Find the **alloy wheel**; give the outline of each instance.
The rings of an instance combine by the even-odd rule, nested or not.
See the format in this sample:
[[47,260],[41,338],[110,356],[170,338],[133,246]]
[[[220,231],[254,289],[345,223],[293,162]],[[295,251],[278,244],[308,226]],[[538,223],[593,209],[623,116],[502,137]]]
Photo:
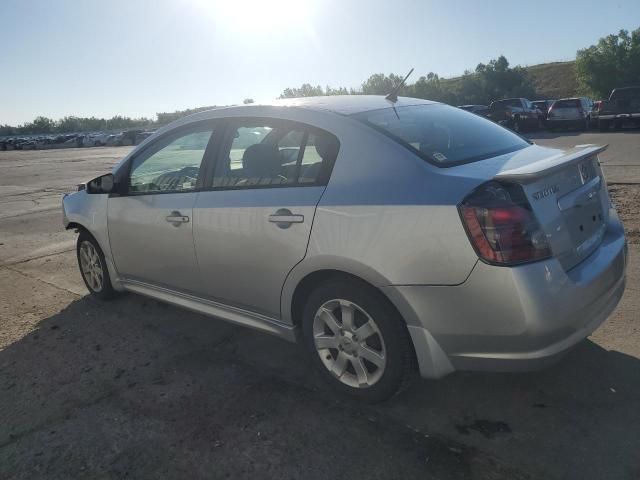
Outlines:
[[316,350],[323,364],[332,375],[342,383],[353,388],[365,388],[370,387],[378,382],[384,373],[387,360],[385,344],[378,326],[370,315],[361,307],[350,301],[342,299],[335,299],[325,302],[316,312],[313,322],[313,334]]
[[99,254],[94,246],[91,242],[85,240],[81,244],[79,251],[79,255],[81,270],[83,276],[87,284],[91,290],[97,293],[101,292],[103,288],[103,269]]

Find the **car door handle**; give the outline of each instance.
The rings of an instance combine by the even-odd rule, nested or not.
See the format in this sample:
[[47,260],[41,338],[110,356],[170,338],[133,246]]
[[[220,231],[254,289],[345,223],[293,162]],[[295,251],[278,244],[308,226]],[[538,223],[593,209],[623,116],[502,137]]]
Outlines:
[[189,221],[189,216],[182,215],[179,211],[174,211],[164,219],[166,220],[166,221],[173,224],[174,226],[178,226],[183,223],[188,223]]
[[287,228],[293,223],[304,223],[304,216],[299,214],[293,214],[290,210],[286,209],[279,209],[273,214],[269,216],[269,222],[276,223],[278,227],[283,228]]

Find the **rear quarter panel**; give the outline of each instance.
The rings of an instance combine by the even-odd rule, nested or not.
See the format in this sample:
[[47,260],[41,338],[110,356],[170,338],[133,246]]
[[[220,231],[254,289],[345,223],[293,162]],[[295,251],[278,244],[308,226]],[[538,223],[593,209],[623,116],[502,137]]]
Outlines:
[[306,258],[294,269],[293,276],[298,276],[310,266],[336,269],[355,274],[376,285],[454,285],[464,282],[477,260],[458,215],[457,205],[481,180],[465,176],[461,168],[457,174],[449,169],[441,169],[431,165],[405,148],[366,126],[357,124],[340,134],[341,147],[330,181],[316,211]]

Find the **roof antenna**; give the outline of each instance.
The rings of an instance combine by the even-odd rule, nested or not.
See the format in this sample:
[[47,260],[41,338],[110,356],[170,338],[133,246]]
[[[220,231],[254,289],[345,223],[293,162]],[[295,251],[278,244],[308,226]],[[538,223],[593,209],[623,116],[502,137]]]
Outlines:
[[414,70],[414,68],[411,68],[411,69],[401,82],[387,95],[386,94],[385,99],[395,103],[399,100],[397,95],[399,91],[405,83],[408,78],[412,73]]

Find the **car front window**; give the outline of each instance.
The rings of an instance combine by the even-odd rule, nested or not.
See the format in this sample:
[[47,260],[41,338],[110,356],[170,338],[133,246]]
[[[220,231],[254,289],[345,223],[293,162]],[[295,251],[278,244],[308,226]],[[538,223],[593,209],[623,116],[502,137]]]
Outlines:
[[202,159],[212,133],[211,129],[189,133],[164,143],[159,149],[155,149],[149,154],[143,153],[132,161],[129,182],[129,192],[135,194],[147,194],[156,193],[179,192],[191,191],[195,189]]

